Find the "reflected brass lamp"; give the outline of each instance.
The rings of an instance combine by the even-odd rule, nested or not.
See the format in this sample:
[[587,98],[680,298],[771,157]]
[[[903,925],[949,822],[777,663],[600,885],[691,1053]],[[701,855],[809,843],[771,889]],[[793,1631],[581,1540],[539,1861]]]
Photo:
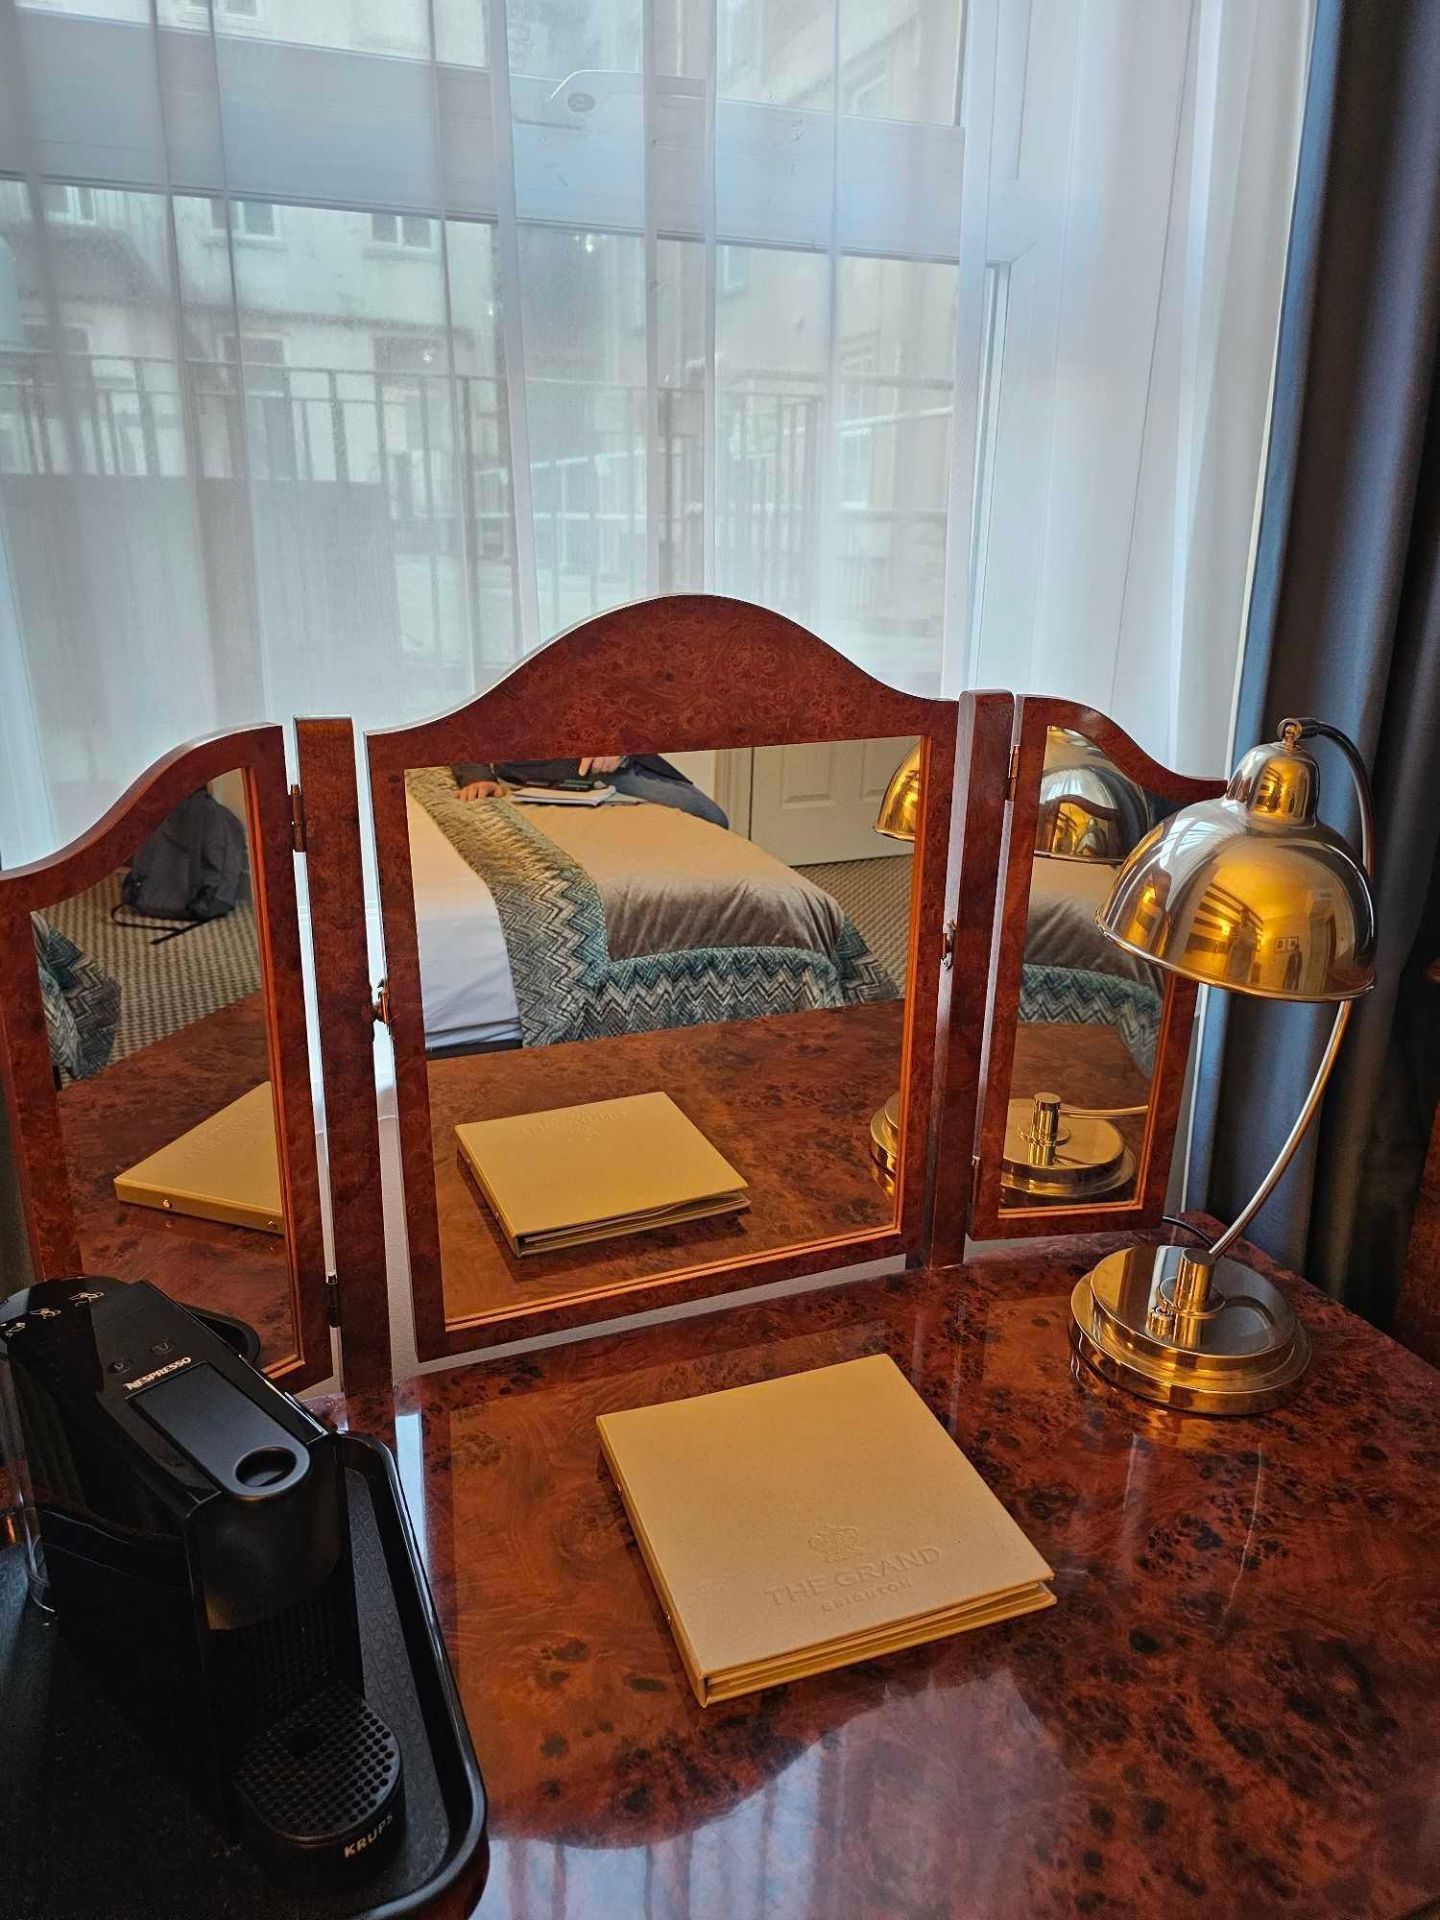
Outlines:
[[[1120,869],[1097,924],[1118,946],[1192,981],[1270,1000],[1337,1003],[1336,1016],[1315,1079],[1273,1166],[1236,1220],[1207,1249],[1136,1247],[1110,1255],[1076,1286],[1072,1298],[1072,1340],[1081,1357],[1108,1381],[1171,1408],[1211,1413],[1256,1413],[1279,1403],[1297,1383],[1309,1360],[1309,1340],[1282,1291],[1227,1253],[1273,1191],[1316,1114],[1355,1000],[1374,983],[1373,806],[1365,765],[1349,737],[1321,721],[1282,722],[1278,742],[1246,753],[1222,798],[1181,809],[1151,831]],[[1347,758],[1359,794],[1361,847],[1358,859],[1345,839],[1318,820],[1319,768],[1300,742],[1319,736],[1335,741]]]
[[1075,730],[1049,726],[1039,785],[1035,853],[1048,858],[1119,864],[1150,829],[1150,804],[1143,789],[1111,760],[1098,745]]
[[[908,752],[888,782],[875,823],[875,831],[887,837],[914,844],[918,832],[921,797],[921,746],[918,741]],[[899,1089],[872,1115],[870,1129],[872,1157],[886,1180],[893,1182],[898,1162],[899,1150],[901,1093]]]

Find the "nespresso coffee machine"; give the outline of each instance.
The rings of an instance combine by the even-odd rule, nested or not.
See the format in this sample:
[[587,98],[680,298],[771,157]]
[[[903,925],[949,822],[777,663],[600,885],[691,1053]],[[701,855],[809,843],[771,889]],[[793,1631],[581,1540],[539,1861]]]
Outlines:
[[0,1304],[0,1347],[8,1360],[9,1422],[47,1593],[63,1632],[210,1815],[256,1852],[272,1875],[294,1885],[339,1885],[377,1866],[399,1842],[404,1814],[401,1752],[393,1733],[365,1700],[346,1504],[337,1437],[252,1367],[211,1326],[146,1283],[78,1277],[42,1282]]

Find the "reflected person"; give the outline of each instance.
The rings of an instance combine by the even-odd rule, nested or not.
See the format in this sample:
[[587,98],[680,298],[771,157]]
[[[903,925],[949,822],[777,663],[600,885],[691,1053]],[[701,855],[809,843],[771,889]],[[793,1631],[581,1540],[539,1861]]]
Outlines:
[[660,755],[647,754],[626,756],[592,755],[578,759],[499,763],[461,762],[450,767],[462,800],[495,797],[503,793],[505,785],[554,784],[566,779],[604,778],[619,794],[681,811],[722,828],[729,828],[728,817],[718,804]]

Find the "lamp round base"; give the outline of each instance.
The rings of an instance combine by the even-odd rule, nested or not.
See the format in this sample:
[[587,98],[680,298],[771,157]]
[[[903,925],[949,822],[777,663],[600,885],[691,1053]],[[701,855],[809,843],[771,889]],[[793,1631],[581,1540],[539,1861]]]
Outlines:
[[[1149,1401],[1177,1410],[1215,1415],[1262,1413],[1281,1403],[1294,1389],[1310,1360],[1310,1341],[1284,1294],[1261,1274],[1228,1257],[1213,1262],[1182,1247],[1134,1247],[1106,1257],[1073,1290],[1071,1338],[1076,1352],[1101,1378]],[[1199,1306],[1186,1310],[1183,1266],[1208,1265],[1209,1286]]]
[[888,1180],[894,1180],[898,1163],[900,1128],[900,1094],[898,1090],[873,1113],[870,1124],[871,1156],[877,1167]]

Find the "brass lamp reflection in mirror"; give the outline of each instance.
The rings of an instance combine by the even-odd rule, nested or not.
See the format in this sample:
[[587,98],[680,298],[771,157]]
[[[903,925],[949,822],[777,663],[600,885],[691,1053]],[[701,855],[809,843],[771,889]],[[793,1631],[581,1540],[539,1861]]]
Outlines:
[[1143,789],[1117,766],[1095,743],[1076,731],[1052,726],[1047,729],[1045,753],[1039,787],[1035,850],[1041,857],[1119,864],[1150,828],[1150,807]]
[[[905,756],[888,782],[875,823],[876,832],[893,839],[913,843],[918,833],[921,797],[921,746],[918,742]],[[898,1089],[872,1116],[870,1128],[872,1157],[885,1180],[894,1181],[899,1152],[901,1095]]]
[[[1254,1196],[1230,1226],[1206,1248],[1133,1248],[1108,1256],[1074,1289],[1071,1338],[1081,1357],[1104,1378],[1149,1400],[1175,1408],[1210,1413],[1254,1413],[1276,1405],[1295,1387],[1309,1360],[1309,1340],[1281,1289],[1227,1253],[1273,1191],[1316,1114],[1354,1002],[1374,981],[1373,810],[1367,771],[1354,744],[1336,728],[1310,719],[1284,721],[1276,744],[1255,748],[1243,758],[1222,798],[1182,808],[1150,833],[1121,868],[1097,922],[1114,943],[1187,979],[1264,999],[1337,1004],[1337,1012],[1317,1073],[1289,1135]],[[1300,742],[1319,736],[1333,740],[1346,756],[1359,795],[1361,843],[1358,859],[1345,839],[1318,820],[1319,768]]]
[[1136,1159],[1113,1120],[1145,1112],[1146,1108],[1086,1109],[1064,1102],[1059,1094],[1044,1091],[1009,1101],[1001,1174],[1005,1198],[1018,1204],[1060,1202],[1080,1205],[1112,1195],[1132,1181]]

